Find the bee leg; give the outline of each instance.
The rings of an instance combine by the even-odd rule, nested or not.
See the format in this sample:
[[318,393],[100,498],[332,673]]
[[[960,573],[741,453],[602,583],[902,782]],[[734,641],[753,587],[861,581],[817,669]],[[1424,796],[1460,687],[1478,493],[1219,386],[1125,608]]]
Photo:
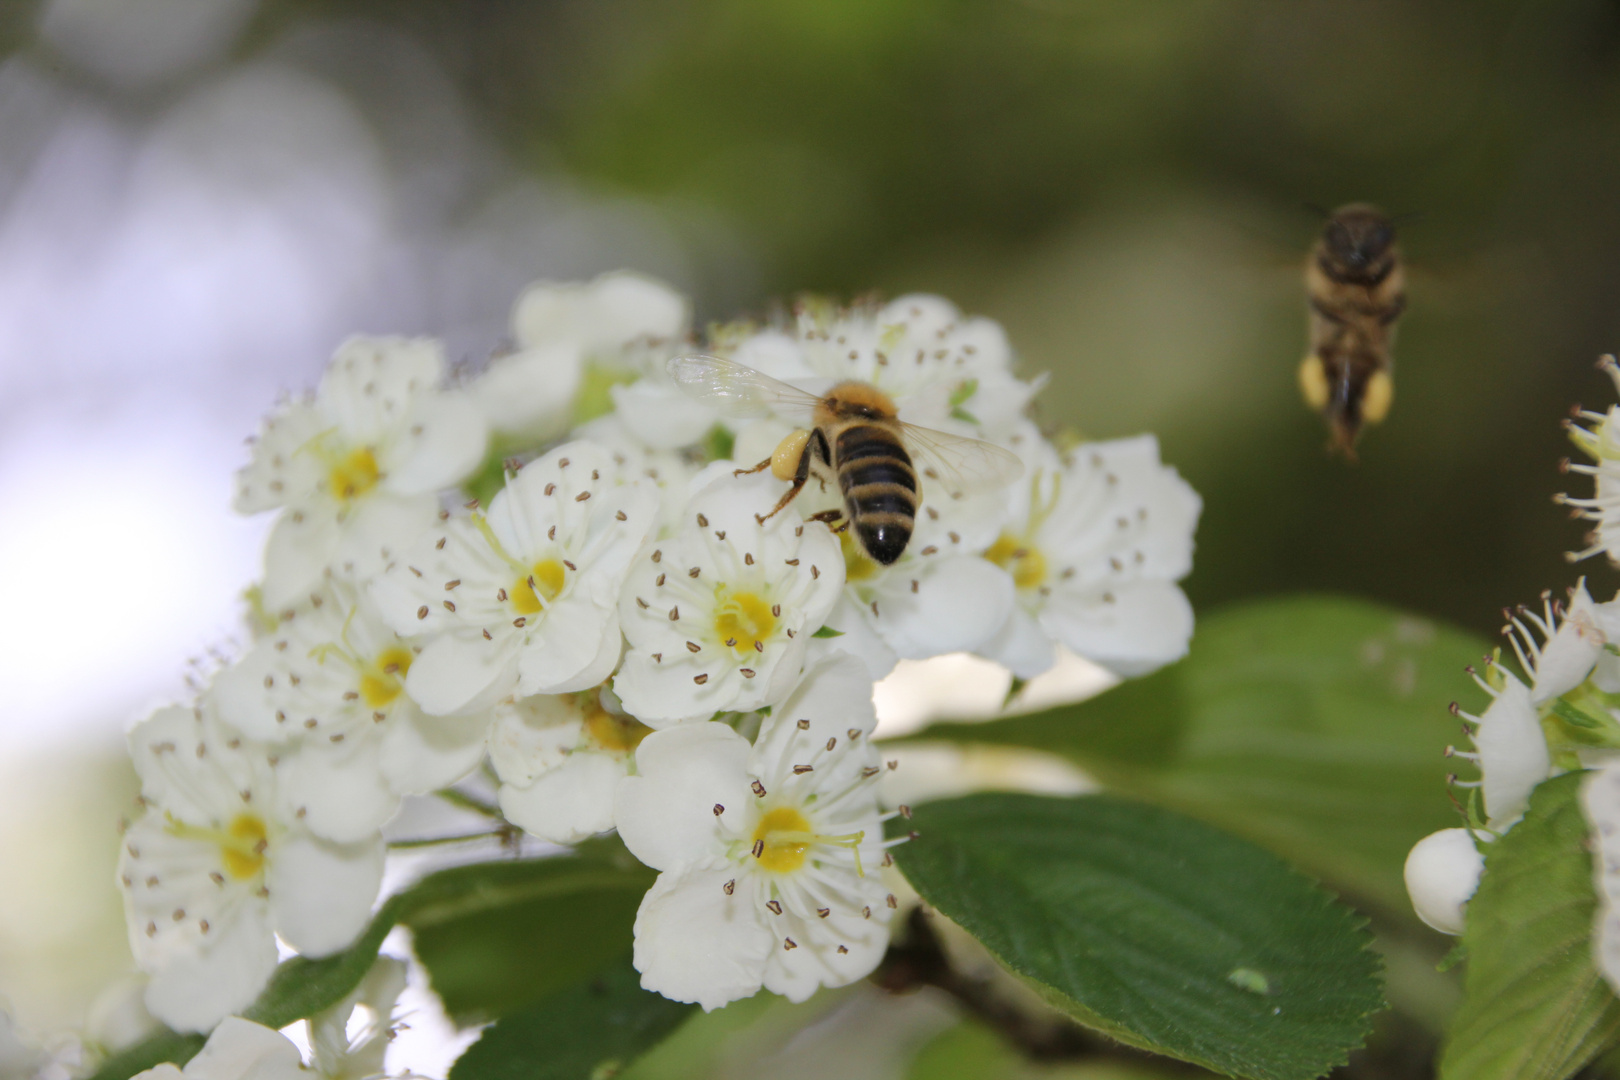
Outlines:
[[763,515],[755,514],[756,521],[761,524],[779,512],[791,502],[802,490],[809,476],[805,475],[796,478],[788,491],[784,494],[776,505],[771,511]]
[[826,510],[809,515],[807,520],[824,522],[830,525],[835,522],[840,520],[845,516],[843,510],[834,508]]
[[740,468],[733,471],[733,476],[739,476],[757,473],[771,467],[772,463],[772,459],[768,458],[751,468],[744,469]]

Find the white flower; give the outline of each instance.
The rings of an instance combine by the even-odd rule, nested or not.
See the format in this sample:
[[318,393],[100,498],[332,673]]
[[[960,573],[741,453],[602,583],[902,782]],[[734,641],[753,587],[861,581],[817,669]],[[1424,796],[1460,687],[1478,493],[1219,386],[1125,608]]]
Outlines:
[[869,741],[874,722],[869,675],[856,660],[841,656],[816,666],[766,720],[754,747],[729,727],[715,722],[683,725],[649,735],[636,750],[637,775],[621,781],[614,811],[622,839],[637,857],[662,873],[642,902],[635,926],[634,961],[646,989],[711,1010],[763,988],[803,1002],[821,986],[842,986],[871,972],[887,947],[890,910],[897,903],[880,879],[885,850],[875,784],[882,767]]
[[498,706],[489,742],[491,761],[500,779],[499,804],[507,819],[535,835],[557,843],[571,843],[613,828],[613,796],[617,784],[628,772],[637,746],[650,729],[619,709],[606,688],[571,695],[531,697]]
[[[1585,681],[1604,654],[1608,637],[1603,624],[1614,621],[1615,615],[1601,610],[1586,591],[1583,579],[1571,592],[1567,609],[1560,605],[1555,608],[1547,595],[1543,595],[1544,611],[1540,614],[1522,607],[1516,612],[1507,612],[1509,623],[1504,629],[1525,671],[1532,679],[1532,700],[1539,705],[1569,692]],[[1543,640],[1539,645],[1530,627],[1538,631]],[[1613,610],[1613,604],[1601,606]]]
[[[358,985],[345,998],[312,1017],[308,1021],[314,1071],[324,1080],[366,1080],[385,1076],[384,1060],[393,1032],[393,1014],[396,1002],[406,985],[406,964],[387,955],[379,957]],[[363,1020],[354,1034],[350,1035],[351,1023],[358,1009]]]
[[615,413],[600,417],[576,429],[575,436],[600,445],[608,451],[614,466],[613,478],[615,483],[647,482],[656,487],[659,495],[659,525],[654,535],[661,539],[673,534],[678,528],[691,493],[690,484],[698,469],[684,454],[669,450],[650,449],[629,430],[623,416]]
[[1461,782],[1459,786],[1480,786],[1489,829],[1496,833],[1505,832],[1522,816],[1533,789],[1551,774],[1551,758],[1531,691],[1514,676],[1496,667],[1494,672],[1503,680],[1500,689],[1476,675],[1474,680],[1495,699],[1482,715],[1476,717],[1463,711],[1453,702],[1452,711],[1476,727],[1471,737],[1477,753],[1450,751],[1451,755],[1475,762],[1482,776],[1479,782]]
[[[1556,496],[1555,501],[1575,507],[1579,516],[1596,524],[1586,538],[1588,546],[1581,551],[1568,553],[1567,558],[1573,562],[1604,552],[1612,562],[1620,563],[1620,406],[1611,406],[1606,414],[1581,409],[1577,417],[1593,425],[1588,429],[1567,418],[1564,423],[1568,435],[1579,450],[1593,460],[1593,464],[1563,462],[1565,471],[1593,476],[1594,492],[1591,498],[1576,498],[1565,495]],[[1598,366],[1620,387],[1620,366],[1613,356],[1604,356]]]
[[1185,655],[1193,628],[1193,611],[1176,582],[1191,570],[1194,533],[1202,501],[1173,468],[1162,465],[1153,435],[1083,445],[1062,459],[1029,426],[1025,453],[1028,478],[1013,491],[1011,520],[983,557],[1010,572],[1017,589],[1018,604],[995,640],[980,651],[1027,679],[1052,666],[1055,642],[1122,675],[1140,675]]
[[431,715],[482,710],[515,690],[520,695],[579,691],[600,684],[616,667],[621,649],[617,600],[631,559],[656,522],[657,494],[648,483],[615,484],[610,453],[593,443],[578,441],[563,445],[524,467],[493,499],[488,515],[448,518],[401,554],[371,586],[383,617],[401,634],[423,634],[428,641],[406,676],[406,691]]
[[578,409],[595,416],[607,408],[609,385],[653,368],[686,333],[690,315],[688,301],[664,283],[631,272],[615,272],[586,283],[535,282],[517,300],[512,315],[512,332],[519,351],[492,360],[485,372],[468,388],[492,429],[512,443],[533,445],[561,435],[579,418]]
[[1448,828],[1427,836],[1416,844],[1407,857],[1404,869],[1405,883],[1415,911],[1426,924],[1445,934],[1460,935],[1464,932],[1466,904],[1476,890],[1484,867],[1484,860],[1470,831],[1462,828]]
[[[350,995],[308,1020],[313,1067],[304,1067],[298,1048],[288,1037],[272,1029],[234,1015],[223,1020],[210,1036],[204,1047],[182,1070],[169,1062],[139,1074],[134,1080],[360,1080],[385,1076],[384,1059],[393,1028],[392,1015],[395,1003],[406,982],[404,963],[392,957],[380,957]],[[357,1007],[364,1016],[356,1034],[351,1037],[347,1030]]]
[[1581,794],[1582,807],[1594,833],[1593,867],[1599,901],[1599,912],[1594,933],[1593,958],[1598,968],[1610,985],[1620,993],[1620,761],[1611,761],[1590,775],[1583,783]]
[[446,366],[438,343],[392,338],[353,338],[339,347],[315,395],[287,403],[264,423],[249,464],[239,472],[235,505],[244,514],[284,507],[267,542],[263,603],[273,611],[305,597],[329,566],[365,576],[382,565],[384,549],[430,525],[437,508],[436,492],[460,480],[479,463],[486,443],[485,425],[463,395],[439,390]]
[[196,709],[165,708],[131,730],[128,741],[148,810],[126,829],[119,867],[131,948],[139,965],[152,976],[144,998],[153,1015],[180,1030],[205,1030],[223,1017],[252,1003],[277,963],[276,935],[301,952],[318,957],[346,947],[367,923],[382,877],[383,847],[380,836],[348,845],[318,839],[295,817],[280,814],[274,762],[264,751],[220,727],[206,696]]
[[882,307],[860,306],[842,310],[821,302],[802,303],[796,308],[794,323],[787,331],[769,330],[740,342],[730,354],[735,361],[817,393],[841,380],[857,380],[875,385],[892,396],[904,421],[975,437],[995,437],[1012,430],[1039,385],[1019,381],[1010,374],[1011,351],[1000,325],[983,318],[966,319],[944,298],[919,294],[901,297]]
[[134,1080],[281,1080],[309,1080],[309,1073],[304,1069],[298,1049],[289,1039],[274,1030],[232,1015],[223,1020],[210,1036],[206,1044],[182,1069],[171,1063],[164,1063],[137,1075]]
[[412,641],[397,636],[353,586],[334,580],[260,638],[251,652],[216,678],[215,697],[222,720],[249,737],[276,747],[281,813],[298,816],[317,835],[343,842],[360,840],[373,833],[395,812],[403,795],[429,792],[450,785],[479,765],[489,714],[460,717],[429,717],[403,689],[417,655]]
[[696,480],[723,473],[689,502],[682,530],[638,558],[625,582],[620,603],[622,625],[630,648],[612,686],[628,712],[653,728],[726,710],[747,711],[777,700],[798,678],[810,636],[821,626],[844,581],[838,545],[824,525],[805,522],[791,506],[762,523],[757,518],[775,505],[781,485],[767,476],[732,477],[729,464],[719,464]]

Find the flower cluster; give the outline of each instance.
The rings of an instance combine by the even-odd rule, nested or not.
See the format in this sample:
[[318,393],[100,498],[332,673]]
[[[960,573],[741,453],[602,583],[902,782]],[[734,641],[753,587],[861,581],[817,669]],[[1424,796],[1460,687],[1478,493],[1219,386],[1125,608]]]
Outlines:
[[[974,651],[1027,678],[1052,667],[1061,648],[1132,675],[1182,656],[1193,627],[1178,581],[1188,572],[1199,498],[1159,457],[1153,437],[1054,445],[1025,414],[1039,383],[1017,379],[1002,329],[926,295],[846,309],[808,302],[779,324],[720,326],[702,343],[690,337],[688,302],[664,285],[628,273],[586,284],[531,286],[513,312],[514,348],[475,374],[450,371],[436,342],[358,338],[341,346],[314,394],[284,402],[266,422],[238,479],[237,509],[275,512],[247,646],[185,705],[162,709],[129,733],[144,809],[126,828],[119,877],[151,1013],[175,1028],[204,1032],[255,1000],[276,964],[279,941],[310,957],[342,950],[364,927],[379,893],[386,849],[381,830],[407,796],[447,789],[487,763],[507,823],[564,845],[616,828],[630,852],[660,873],[635,922],[634,958],[646,988],[711,1009],[766,988],[795,1000],[867,975],[882,956],[896,905],[876,783],[886,770],[874,746],[873,685],[901,659]],[[773,471],[750,470],[793,430],[780,416],[738,422],[678,386],[666,363],[696,350],[725,356],[813,394],[854,379],[887,393],[903,421],[995,445],[1024,464],[1012,487],[958,492],[925,477],[909,545],[885,566],[824,508],[838,505],[837,477],[817,475],[795,502]],[[207,1071],[209,1056],[247,1055],[272,1072],[293,1067],[277,1036],[232,1022],[184,1074]]]
[[[1520,821],[1534,788],[1549,777],[1571,771],[1588,771],[1581,802],[1591,824],[1601,913],[1595,933],[1593,955],[1608,981],[1620,990],[1620,598],[1595,602],[1582,579],[1561,602],[1544,593],[1538,610],[1521,606],[1507,611],[1503,631],[1518,668],[1517,674],[1501,662],[1500,651],[1471,675],[1491,701],[1477,716],[1453,704],[1474,749],[1447,751],[1477,768],[1479,779],[1450,781],[1468,794],[1465,826],[1443,830],[1421,840],[1409,854],[1404,874],[1417,915],[1436,929],[1454,935],[1464,933],[1467,906],[1484,871],[1484,849]],[[1605,414],[1577,411],[1592,427],[1566,422],[1572,440],[1595,464],[1564,463],[1564,471],[1593,476],[1597,490],[1592,498],[1557,497],[1597,524],[1585,550],[1570,555],[1572,562],[1604,551],[1613,561],[1620,550],[1620,507],[1615,486],[1620,480],[1620,409]],[[1620,384],[1620,366],[1606,356],[1599,366]]]

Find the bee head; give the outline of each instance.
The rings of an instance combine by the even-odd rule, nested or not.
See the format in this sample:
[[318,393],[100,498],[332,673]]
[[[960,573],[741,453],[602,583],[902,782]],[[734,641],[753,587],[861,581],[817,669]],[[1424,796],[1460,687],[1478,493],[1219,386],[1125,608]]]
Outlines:
[[1323,231],[1323,243],[1327,257],[1350,276],[1357,277],[1370,274],[1384,262],[1389,255],[1395,239],[1394,229],[1390,220],[1378,210],[1365,204],[1351,204],[1336,211],[1329,217]]

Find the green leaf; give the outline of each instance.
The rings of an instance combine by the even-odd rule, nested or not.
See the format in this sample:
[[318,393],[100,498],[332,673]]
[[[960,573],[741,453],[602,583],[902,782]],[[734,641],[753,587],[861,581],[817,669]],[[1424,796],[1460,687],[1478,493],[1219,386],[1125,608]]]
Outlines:
[[526,1009],[507,1015],[492,1026],[453,1064],[448,1080],[592,1080],[615,1075],[628,1063],[671,1033],[694,1012],[695,1006],[673,1002],[639,988],[639,977],[627,962],[620,962],[593,980],[561,989]]
[[412,911],[401,919],[413,930],[415,953],[430,973],[431,983],[451,1017],[464,1026],[508,1014],[566,986],[581,982],[622,954],[631,939],[636,910],[656,875],[625,855],[627,865],[560,859],[540,863],[479,863],[480,887],[474,895]]
[[1447,764],[1443,750],[1460,735],[1447,703],[1475,692],[1461,669],[1487,652],[1486,644],[1468,634],[1355,599],[1301,595],[1246,604],[1202,619],[1185,661],[1079,704],[988,723],[937,725],[915,738],[1014,745],[1048,751],[1074,761],[1109,788],[1186,812],[1261,843],[1332,884],[1406,921],[1412,918],[1401,875],[1405,856],[1417,839],[1457,821],[1443,795]]
[[717,422],[708,430],[700,441],[706,461],[731,460],[734,451],[736,436],[726,425]]
[[1245,841],[1169,811],[1108,796],[1061,799],[1016,794],[982,794],[918,807],[910,824],[920,835],[895,849],[900,868],[926,901],[975,936],[1004,964],[1071,1017],[1132,1045],[1234,1075],[1265,1080],[1309,1080],[1340,1064],[1365,1038],[1372,1014],[1382,1008],[1378,961],[1361,918],[1275,856]]
[[1590,855],[1586,848],[1588,828],[1577,799],[1582,774],[1576,772],[1544,782],[1533,793],[1526,816],[1505,836],[1487,846],[1485,869],[1478,891],[1469,903],[1463,944],[1468,948],[1464,1001],[1453,1022],[1441,1060],[1441,1077],[1449,1080],[1555,1080],[1572,1075],[1620,1039],[1620,1005],[1592,963],[1591,944],[1597,902]]
[[[602,933],[613,933],[611,957],[622,951],[632,923],[610,924],[592,906],[633,893],[638,900],[654,876],[616,843],[588,842],[568,856],[472,864],[439,871],[385,901],[356,942],[340,953],[318,959],[295,957],[280,964],[260,998],[242,1015],[268,1027],[279,1028],[327,1008],[349,994],[371,968],[382,942],[397,923],[408,923],[416,933],[419,954],[438,987],[440,973],[427,958],[440,959],[439,942],[455,942],[457,930],[483,920],[497,927],[513,912],[519,920],[542,905],[555,919],[543,937],[568,943],[582,954],[598,958],[606,947]],[[184,1036],[164,1029],[105,1063],[92,1080],[123,1080],[164,1060],[183,1065],[203,1046],[202,1036]],[[495,970],[491,988],[482,997],[468,985],[467,971],[450,962],[443,973],[450,995],[446,1007],[455,1015],[452,999],[470,1011],[509,1000],[511,969]],[[528,1000],[578,976],[565,962],[556,972],[530,971],[526,975],[536,994],[517,993],[516,1000]],[[576,936],[573,921],[581,923]]]
[[844,635],[844,632],[834,629],[829,626],[822,626],[811,635],[815,638],[836,638]]

